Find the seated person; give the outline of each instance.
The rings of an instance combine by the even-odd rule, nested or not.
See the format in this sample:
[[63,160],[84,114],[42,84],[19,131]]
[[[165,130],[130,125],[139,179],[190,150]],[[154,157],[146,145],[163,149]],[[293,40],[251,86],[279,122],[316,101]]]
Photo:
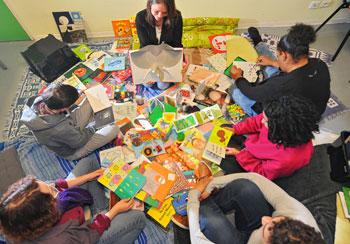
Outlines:
[[[20,120],[31,130],[39,143],[45,146],[57,154],[69,160],[74,160],[85,156],[100,147],[113,140],[117,135],[119,131],[118,127],[114,125],[108,125],[96,131],[92,122],[93,118],[93,111],[87,99],[83,96],[79,97],[78,91],[72,86],[62,84],[58,85],[52,84],[40,96],[31,98],[25,106]],[[73,104],[79,100],[83,100],[75,110],[69,111]]]
[[[264,108],[263,113],[246,119],[231,128],[234,134],[229,145],[238,147],[240,149],[232,148],[227,148],[226,151],[227,156],[222,161],[220,166],[227,174],[232,173],[245,171],[258,173],[271,180],[276,178],[290,175],[297,170],[303,167],[309,163],[313,153],[313,143],[312,145],[313,132],[318,131],[319,114],[311,102],[303,98],[288,96],[283,96],[268,103]],[[247,139],[240,137],[238,135],[247,135]]]
[[[163,43],[163,42],[173,47],[182,47],[182,38],[183,24],[182,19],[181,12],[176,9],[175,2],[174,0],[147,0],[147,8],[137,13],[136,20],[136,24],[137,32],[140,42],[140,48],[144,47],[148,45],[157,45]],[[150,82],[149,84],[145,84],[144,86],[153,88],[155,83],[158,89],[163,90],[167,89],[172,83],[167,83],[159,81],[157,82]]]
[[[189,194],[187,208],[189,220],[190,235],[192,243],[215,243],[220,244],[231,243],[295,243],[320,244],[325,242],[322,238],[319,228],[314,218],[308,209],[301,203],[290,196],[278,186],[264,177],[254,173],[238,173],[219,177],[203,179],[196,184]],[[227,215],[233,211],[235,211],[234,217],[234,221],[230,221]]]
[[[277,61],[265,56],[258,57],[258,64],[266,66],[273,66],[279,68],[282,72],[257,84],[249,83],[243,76],[242,70],[236,67],[232,67],[231,72],[232,78],[236,80],[232,95],[234,101],[242,107],[248,115],[252,116],[262,111],[261,104],[275,98],[287,95],[295,95],[304,97],[312,101],[316,107],[320,115],[325,111],[328,100],[330,96],[330,75],[327,65],[319,59],[311,58],[308,57],[309,51],[309,44],[315,41],[316,36],[313,27],[302,24],[297,24],[291,28],[288,34],[282,37],[277,46]],[[255,44],[261,40],[259,34],[255,33],[252,38]],[[249,33],[254,33],[252,29]]]
[[102,185],[98,183],[95,179],[103,173],[97,160],[92,160],[87,158],[80,161],[80,162],[73,171],[73,175],[78,177],[66,180],[61,179],[52,184],[48,184],[30,176],[21,179],[9,187],[8,191],[4,193],[0,201],[0,229],[5,238],[15,243],[86,243],[132,243],[138,236],[146,224],[146,217],[142,211],[130,210],[134,204],[134,200],[121,200],[107,212],[96,215],[92,221],[85,221],[84,215],[83,206],[91,204],[92,216],[97,213],[108,208],[108,203]]

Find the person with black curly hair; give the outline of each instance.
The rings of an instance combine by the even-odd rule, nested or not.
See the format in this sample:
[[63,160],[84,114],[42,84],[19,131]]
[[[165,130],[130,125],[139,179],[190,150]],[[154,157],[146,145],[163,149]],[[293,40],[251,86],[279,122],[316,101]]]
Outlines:
[[[280,40],[277,46],[277,58],[274,60],[266,56],[259,56],[257,63],[263,66],[273,66],[280,69],[280,73],[264,80],[257,84],[248,82],[243,76],[243,71],[235,66],[230,70],[232,78],[236,80],[232,95],[233,99],[251,116],[261,112],[263,103],[275,98],[286,95],[295,95],[307,98],[316,106],[319,115],[322,115],[326,108],[327,102],[330,96],[330,74],[327,66],[322,60],[315,58],[309,58],[309,45],[316,40],[316,35],[313,27],[303,24],[296,24],[290,29],[288,34],[283,36]],[[250,30],[253,37],[253,41],[257,42],[262,41],[258,32]]]
[[[258,173],[271,180],[279,177],[291,175],[292,173],[308,164],[313,153],[313,147],[312,143],[313,133],[318,131],[319,115],[315,107],[312,103],[304,98],[292,96],[283,96],[265,104],[263,113],[246,119],[231,128],[235,135],[231,140],[239,149],[227,147],[226,152],[227,156],[222,162],[220,166],[226,173],[232,173],[246,171]],[[241,135],[248,135],[245,140]]]

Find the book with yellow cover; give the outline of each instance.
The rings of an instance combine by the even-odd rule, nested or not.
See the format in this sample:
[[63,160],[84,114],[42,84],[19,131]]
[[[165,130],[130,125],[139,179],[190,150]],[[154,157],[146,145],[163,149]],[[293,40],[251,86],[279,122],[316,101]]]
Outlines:
[[164,201],[160,209],[158,209],[154,207],[150,208],[147,214],[151,217],[163,227],[166,228],[170,222],[172,217],[175,213],[175,210],[172,204],[173,197],[169,197],[166,201]]

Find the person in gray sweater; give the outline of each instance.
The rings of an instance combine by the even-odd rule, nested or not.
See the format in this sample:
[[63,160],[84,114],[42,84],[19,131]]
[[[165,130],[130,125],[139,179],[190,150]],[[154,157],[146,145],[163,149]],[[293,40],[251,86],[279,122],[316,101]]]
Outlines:
[[[278,186],[261,175],[254,173],[237,173],[229,175],[213,178],[207,178],[199,181],[189,193],[187,206],[189,221],[190,237],[192,243],[216,243],[220,244],[225,243],[298,243],[325,243],[320,232],[320,230],[314,218],[308,209],[301,203],[290,196]],[[234,221],[230,221],[228,215],[234,211]]]
[[32,97],[24,107],[20,120],[31,130],[38,142],[54,152],[60,156],[69,160],[73,160],[81,158],[116,138],[119,131],[118,127],[114,125],[108,125],[98,130],[95,127],[93,121],[93,111],[88,101],[84,96],[80,96],[77,90],[71,86],[62,84],[58,85],[52,84],[40,96]]

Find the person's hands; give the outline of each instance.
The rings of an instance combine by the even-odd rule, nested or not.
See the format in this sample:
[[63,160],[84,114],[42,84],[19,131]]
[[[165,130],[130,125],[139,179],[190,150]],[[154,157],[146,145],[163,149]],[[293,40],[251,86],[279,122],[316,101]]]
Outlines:
[[234,133],[235,132],[233,127],[232,126],[234,125],[230,124],[222,124],[220,127],[224,128],[228,130],[232,131],[233,135]]
[[134,199],[123,199],[121,200],[112,207],[115,208],[116,208],[118,212],[119,213],[126,212],[130,210],[133,206],[135,202],[134,203]]
[[228,155],[235,155],[239,153],[241,151],[235,148],[231,148],[227,147],[226,150],[225,154]]
[[88,181],[91,181],[95,179],[103,174],[105,170],[104,168],[99,168],[101,169],[98,169],[92,172],[87,175],[88,177]]
[[263,56],[259,56],[257,60],[257,64],[259,65],[266,66],[271,66],[278,67],[278,65],[276,61],[277,60],[274,60],[267,56],[261,55]]
[[132,199],[122,199],[111,208],[105,215],[111,220],[118,214],[121,213],[129,211],[133,206],[134,204],[134,200]]
[[235,66],[232,66],[231,71],[230,69],[230,74],[232,78],[232,79],[237,80],[239,78],[243,77],[243,70]]

